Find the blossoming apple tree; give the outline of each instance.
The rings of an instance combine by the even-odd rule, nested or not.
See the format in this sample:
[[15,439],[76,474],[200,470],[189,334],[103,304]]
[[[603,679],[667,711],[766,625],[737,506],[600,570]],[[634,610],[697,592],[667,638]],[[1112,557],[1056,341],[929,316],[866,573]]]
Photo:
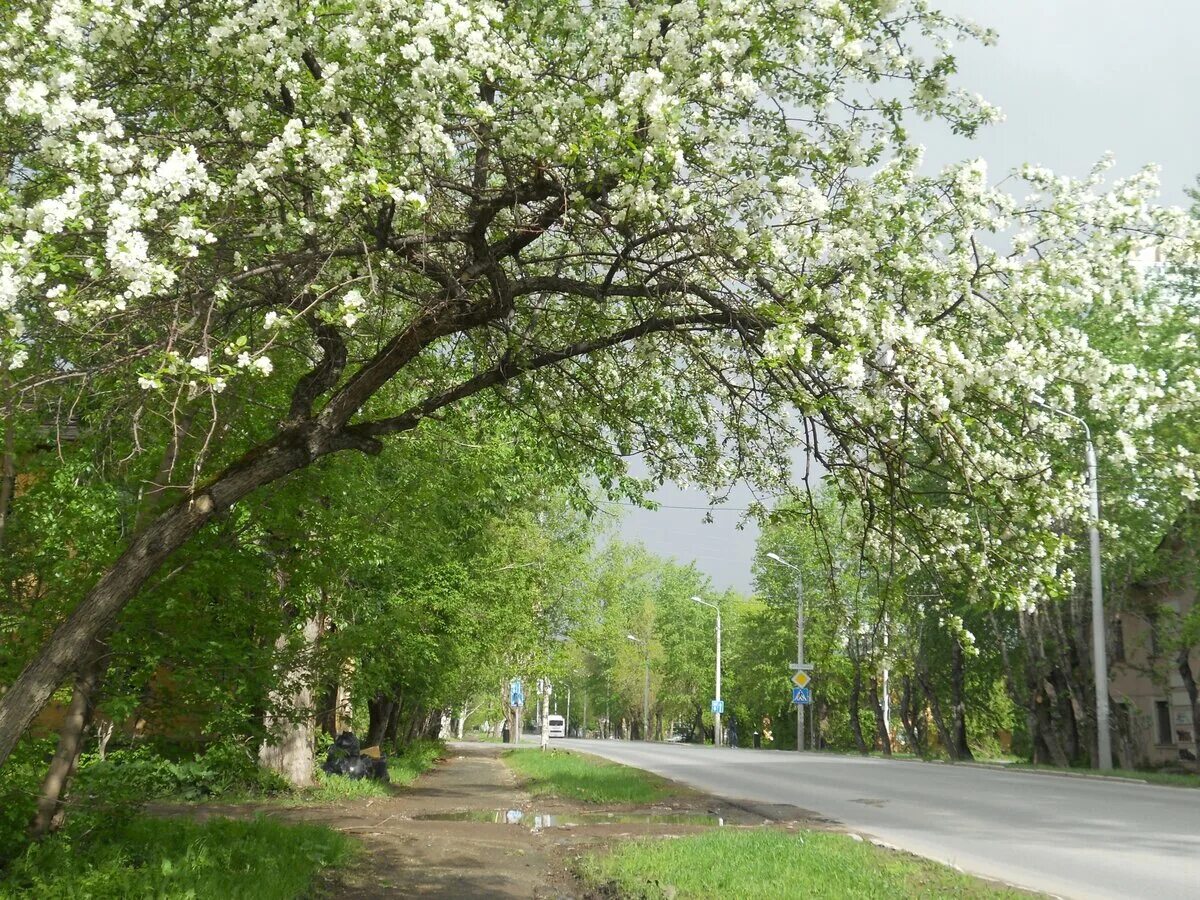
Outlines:
[[[1180,255],[1192,246],[1185,216],[1155,207],[1150,174],[1105,186],[1028,170],[1028,197],[996,191],[978,160],[928,177],[902,123],[910,116],[936,118],[965,134],[999,117],[983,100],[952,88],[951,40],[991,36],[911,0],[687,0],[671,2],[524,0],[18,0],[0,9],[0,321],[4,388],[18,405],[120,383],[109,420],[190,408],[192,476],[186,496],[148,519],[0,699],[0,761],[57,686],[86,659],[142,584],[208,521],[266,484],[343,450],[369,453],[432,416],[482,416],[503,403],[538,421],[551,444],[622,488],[621,455],[643,451],[655,477],[688,476],[706,484],[786,478],[789,447],[805,446],[842,492],[880,514],[867,519],[919,537],[926,557],[991,573],[1004,599],[1034,598],[1059,556],[1058,521],[1083,514],[1078,483],[1051,479],[1046,444],[1069,439],[1068,425],[1029,404],[1035,392],[1103,422],[1121,419],[1131,442],[1149,422],[1195,400],[1194,378],[1168,383],[1089,347],[1076,321],[1100,306],[1136,321],[1152,315],[1132,253],[1152,246]],[[239,410],[283,396],[271,430],[237,427]],[[1194,492],[1194,466],[1180,457],[1172,477]],[[944,503],[931,504],[919,490],[933,482]],[[1022,581],[1011,581],[1012,559],[1024,559]]]

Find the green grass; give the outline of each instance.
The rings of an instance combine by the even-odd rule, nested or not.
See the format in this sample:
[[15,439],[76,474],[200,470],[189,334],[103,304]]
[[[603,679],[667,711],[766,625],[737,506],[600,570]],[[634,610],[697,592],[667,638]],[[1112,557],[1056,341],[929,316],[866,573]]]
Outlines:
[[318,770],[314,775],[315,782],[313,786],[297,790],[275,798],[285,806],[300,804],[336,805],[341,802],[367,798],[375,798],[392,796],[392,791],[388,785],[371,779],[354,780],[340,775],[330,775]]
[[1200,774],[1173,773],[1150,770],[1135,770],[1115,769],[1103,772],[1092,769],[1066,769],[1049,765],[1036,765],[1025,763],[1014,763],[1007,767],[1018,770],[1085,775],[1100,775],[1111,777],[1145,781],[1153,784],[1189,788],[1200,788]]
[[511,750],[503,755],[504,761],[522,777],[525,787],[534,795],[581,801],[586,803],[635,804],[654,803],[682,793],[679,787],[653,774],[593,757],[560,750],[543,751],[536,749]]
[[206,822],[138,816],[128,819],[94,824],[87,832],[59,835],[27,849],[5,872],[0,884],[0,898],[35,897],[76,898],[165,898],[283,900],[308,894],[320,869],[347,864],[356,851],[349,837],[318,825],[287,825],[264,818],[244,821],[215,818]]
[[[316,786],[282,796],[283,803],[335,804],[347,800],[391,796],[393,791],[388,785],[370,779],[354,780],[340,776],[330,776],[318,769],[315,774]],[[440,741],[418,740],[406,746],[402,752],[388,758],[388,771],[392,787],[406,787],[435,765],[445,750]]]
[[852,900],[942,897],[971,898],[1014,898],[1028,895],[968,876],[927,860],[887,850],[838,834],[815,832],[792,834],[771,830],[721,830],[682,838],[637,840],[619,844],[610,852],[585,857],[579,871],[592,886],[627,898],[728,898],[774,900],[781,897],[803,897],[807,900]]
[[389,773],[392,783],[402,787],[410,785],[419,776],[433,767],[445,753],[445,747],[440,741],[424,740],[417,740],[406,746],[402,753],[389,758],[388,765]]

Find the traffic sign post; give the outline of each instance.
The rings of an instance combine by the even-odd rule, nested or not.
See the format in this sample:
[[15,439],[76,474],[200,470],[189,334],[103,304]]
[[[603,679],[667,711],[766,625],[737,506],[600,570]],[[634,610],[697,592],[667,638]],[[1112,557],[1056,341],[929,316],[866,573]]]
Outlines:
[[509,690],[509,704],[512,709],[512,724],[510,734],[512,744],[519,744],[520,740],[522,713],[521,709],[525,702],[521,678],[515,678],[510,681]]

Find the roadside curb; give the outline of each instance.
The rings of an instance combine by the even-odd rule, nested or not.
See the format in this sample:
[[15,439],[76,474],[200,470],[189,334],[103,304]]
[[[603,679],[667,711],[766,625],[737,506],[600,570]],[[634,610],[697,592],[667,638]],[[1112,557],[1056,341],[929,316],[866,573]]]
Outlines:
[[1003,764],[995,764],[975,762],[953,762],[941,760],[926,760],[928,764],[982,769],[996,771],[1002,771],[1022,775],[1044,776],[1055,778],[1070,778],[1096,780],[1119,783],[1173,787],[1173,785],[1156,784],[1144,779],[1121,777],[1070,771],[1057,771],[1021,768]]

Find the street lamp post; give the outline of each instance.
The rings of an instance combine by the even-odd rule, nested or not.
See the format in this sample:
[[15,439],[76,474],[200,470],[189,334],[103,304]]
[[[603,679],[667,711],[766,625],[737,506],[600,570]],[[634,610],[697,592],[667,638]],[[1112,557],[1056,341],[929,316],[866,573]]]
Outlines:
[[1091,566],[1093,656],[1097,729],[1098,769],[1110,771],[1113,767],[1109,713],[1107,651],[1103,596],[1099,525],[1100,518],[1097,459],[1090,429],[1085,420],[1064,410],[1049,405],[1036,397],[1032,399],[1036,406],[1074,421],[1083,427],[1085,435],[1085,451],[1089,488],[1089,526]]
[[[704,600],[696,595],[691,598],[694,602],[713,608],[716,612],[716,660],[715,683],[715,699],[719,704],[722,698],[721,680],[722,676],[721,649],[722,636],[721,613],[718,605]],[[714,711],[714,746],[720,746],[724,743],[721,725],[721,711]]]
[[[773,561],[789,568],[797,573],[797,671],[804,671],[804,624],[803,601],[803,581],[801,568],[783,559],[774,553],[769,553],[765,555]],[[797,703],[797,751],[802,751],[804,747],[804,704]]]
[[643,709],[643,741],[649,741],[649,702],[650,680],[649,655],[649,647],[648,642],[631,634],[627,634],[628,639],[643,646],[644,650],[645,667],[644,686]]

